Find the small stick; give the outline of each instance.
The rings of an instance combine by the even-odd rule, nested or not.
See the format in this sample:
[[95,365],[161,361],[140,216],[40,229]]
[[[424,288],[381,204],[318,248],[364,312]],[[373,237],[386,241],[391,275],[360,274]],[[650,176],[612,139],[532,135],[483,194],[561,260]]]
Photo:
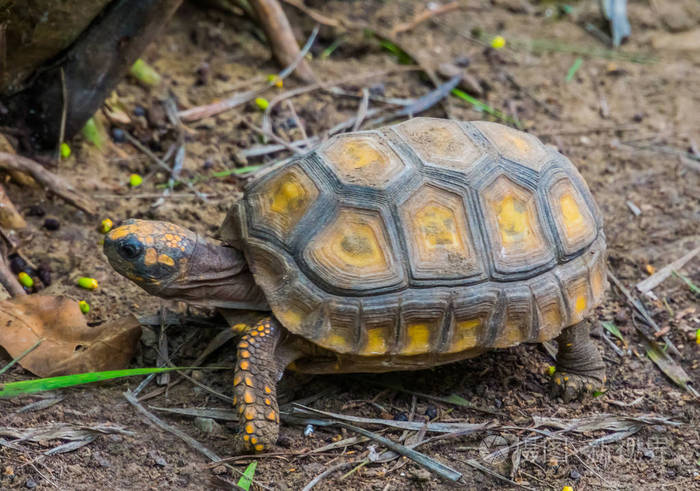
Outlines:
[[322,480],[329,475],[335,472],[346,468],[351,467],[361,462],[362,461],[354,461],[342,463],[338,464],[327,469],[310,481],[301,491],[310,491],[314,487]]
[[357,131],[360,127],[365,117],[366,117],[369,104],[369,90],[365,86],[362,90],[362,98],[359,105],[357,113],[355,122],[352,128],[352,131]]
[[[288,20],[281,6],[277,0],[249,0],[250,4],[257,15],[259,21],[264,29],[274,56],[282,66],[286,66],[292,63],[298,55],[300,51]],[[306,60],[301,60],[297,65],[295,73],[302,80],[308,82],[314,80],[315,76]]]
[[264,86],[234,95],[228,99],[210,104],[192,108],[179,112],[178,115],[182,121],[191,122],[213,116],[241,105],[253,99],[267,90],[275,84],[276,80],[285,79],[297,66],[302,60],[313,44],[319,32],[319,27],[316,26],[296,58],[285,69],[278,73],[274,81],[270,81]]
[[295,123],[299,129],[301,134],[303,140],[309,139],[305,128],[298,116],[296,112],[293,104],[291,100],[285,100],[286,104],[290,112]]
[[59,129],[59,135],[57,148],[56,153],[56,162],[60,162],[61,154],[61,145],[64,139],[65,135],[65,130],[68,106],[69,103],[68,98],[68,89],[66,84],[64,67],[60,67],[61,90],[62,94],[62,108],[60,124]]
[[685,255],[657,271],[652,275],[636,284],[636,288],[642,293],[647,294],[666,279],[667,277],[671,275],[673,271],[679,269],[700,253],[700,247],[697,247]]
[[305,152],[297,148],[275,134],[271,131],[266,130],[257,126],[251,122],[242,117],[241,122],[249,128],[259,133],[260,134],[270,138],[279,144],[284,146],[288,150],[296,154],[301,154],[305,153]]
[[414,28],[433,17],[447,13],[451,11],[459,9],[460,5],[456,0],[447,4],[433,8],[430,7],[415,15],[411,21],[399,24],[392,28],[391,33],[394,35],[405,32]]
[[83,211],[89,215],[94,216],[95,205],[91,202],[78,195],[70,184],[69,184],[59,176],[50,172],[34,160],[4,152],[0,152],[0,167],[9,170],[18,171],[30,175],[40,184],[70,204]]

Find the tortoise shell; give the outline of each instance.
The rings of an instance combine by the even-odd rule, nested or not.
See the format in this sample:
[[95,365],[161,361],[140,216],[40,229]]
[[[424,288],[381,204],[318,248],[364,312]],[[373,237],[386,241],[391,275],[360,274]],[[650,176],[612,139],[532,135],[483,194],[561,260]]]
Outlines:
[[432,356],[436,362],[468,352],[552,339],[565,327],[579,322],[600,302],[606,287],[605,246],[601,215],[581,175],[567,158],[541,143],[536,137],[495,123],[416,118],[391,127],[336,136],[315,150],[269,173],[246,187],[244,197],[232,208],[222,228],[222,238],[242,250],[276,317],[288,330],[324,348],[340,354],[381,357]]

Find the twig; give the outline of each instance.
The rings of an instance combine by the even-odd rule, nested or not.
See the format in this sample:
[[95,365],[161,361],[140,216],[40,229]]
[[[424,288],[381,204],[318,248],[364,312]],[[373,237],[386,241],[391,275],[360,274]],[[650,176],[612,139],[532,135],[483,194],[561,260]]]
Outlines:
[[360,102],[354,124],[351,131],[358,131],[363,121],[366,116],[369,104],[369,90],[365,86],[362,90],[362,98]]
[[172,434],[183,440],[190,447],[204,455],[211,460],[215,462],[220,462],[221,458],[213,452],[201,444],[196,440],[178,429],[169,425],[143,407],[140,403],[129,390],[123,393],[123,394],[127,401],[135,407],[137,411],[147,418],[152,423],[159,428]]
[[297,114],[295,110],[294,106],[291,100],[285,101],[288,108],[296,125],[299,129],[303,140],[308,139],[308,135],[304,126]]
[[63,142],[65,135],[65,130],[67,113],[69,101],[68,100],[68,89],[66,84],[64,67],[60,67],[60,74],[62,98],[62,107],[60,124],[59,128],[58,143],[56,153],[56,161],[59,162],[61,157],[61,146]]
[[69,184],[59,176],[50,172],[38,163],[25,157],[4,152],[0,152],[0,167],[9,170],[18,171],[30,175],[40,184],[50,191],[63,199],[68,203],[83,211],[89,215],[94,216],[95,204],[78,195],[71,185]]
[[26,293],[23,287],[19,282],[16,275],[10,270],[4,258],[0,257],[0,284],[6,289],[10,296],[14,297],[26,295]]
[[275,134],[271,131],[259,127],[251,122],[245,118],[241,118],[241,122],[249,128],[253,130],[266,137],[270,138],[279,144],[283,146],[288,150],[296,154],[300,155],[305,153],[304,151],[297,148]]
[[292,63],[276,75],[275,79],[270,81],[264,86],[239,94],[235,94],[231,97],[225,100],[206,105],[196,107],[179,112],[178,115],[182,121],[191,122],[213,116],[241,105],[253,99],[273,86],[277,80],[286,78],[303,58],[310,49],[318,35],[319,27],[316,26],[307,40],[306,43]]
[[32,346],[28,348],[18,356],[12,360],[0,370],[0,376],[4,373],[10,368],[20,361],[26,356],[36,349],[44,340],[44,338],[39,338]]
[[337,464],[327,469],[310,481],[301,491],[309,491],[315,486],[322,480],[329,475],[339,470],[354,466],[360,462],[359,460]]
[[457,460],[498,479],[517,487],[530,490],[535,489],[523,485],[511,480],[492,470],[484,466],[479,463],[474,459],[463,460],[461,459],[455,459]]
[[670,276],[674,270],[677,270],[681,268],[692,259],[700,252],[700,248],[699,246],[685,255],[657,271],[652,275],[636,284],[636,289],[645,294],[648,293]]
[[404,23],[398,24],[391,29],[391,33],[394,35],[405,32],[414,28],[420,24],[433,17],[447,13],[460,8],[459,2],[454,1],[447,4],[433,8],[430,7],[415,15],[411,21]]
[[277,0],[249,0],[249,3],[253,8],[265,32],[273,54],[280,64],[283,66],[296,62],[296,73],[299,78],[307,82],[314,80],[315,76],[307,62],[303,59],[303,55],[298,61],[300,50],[288,20],[281,6]]

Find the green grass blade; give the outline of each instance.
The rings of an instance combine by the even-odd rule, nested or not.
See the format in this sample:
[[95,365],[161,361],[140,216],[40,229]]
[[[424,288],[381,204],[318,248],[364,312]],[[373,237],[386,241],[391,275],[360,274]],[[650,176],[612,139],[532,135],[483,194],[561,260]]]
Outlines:
[[700,295],[700,288],[692,282],[692,280],[683,274],[676,271],[671,272],[677,277],[684,281],[691,291],[697,295]]
[[612,323],[610,322],[605,321],[601,322],[602,326],[609,332],[620,340],[625,346],[627,345],[626,341],[620,331],[618,327]]
[[160,368],[142,368],[119,370],[86,373],[45,378],[0,384],[0,398],[6,398],[46,391],[70,387],[95,382],[131,376],[146,375],[153,373],[160,373],[170,371],[187,369],[182,367],[164,367]]
[[571,82],[571,81],[574,77],[576,73],[582,65],[583,63],[583,59],[579,57],[575,59],[575,60],[571,67],[569,69],[565,78],[566,82]]
[[252,480],[254,476],[257,465],[257,461],[252,461],[247,467],[243,473],[243,476],[238,480],[237,486],[247,491],[248,491],[252,484]]
[[465,92],[457,88],[451,90],[451,93],[455,96],[471,104],[478,110],[485,112],[492,115],[501,120],[514,124],[519,128],[522,128],[521,122],[510,117],[498,110],[471,96]]

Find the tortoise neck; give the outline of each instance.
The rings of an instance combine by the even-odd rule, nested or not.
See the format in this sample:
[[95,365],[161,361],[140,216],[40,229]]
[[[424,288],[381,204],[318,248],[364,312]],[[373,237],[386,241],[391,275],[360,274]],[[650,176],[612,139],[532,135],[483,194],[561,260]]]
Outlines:
[[230,247],[215,245],[208,242],[199,236],[195,248],[189,259],[189,264],[176,279],[162,289],[160,296],[177,300],[200,306],[215,307],[231,309],[270,310],[262,290],[257,285],[241,251]]

